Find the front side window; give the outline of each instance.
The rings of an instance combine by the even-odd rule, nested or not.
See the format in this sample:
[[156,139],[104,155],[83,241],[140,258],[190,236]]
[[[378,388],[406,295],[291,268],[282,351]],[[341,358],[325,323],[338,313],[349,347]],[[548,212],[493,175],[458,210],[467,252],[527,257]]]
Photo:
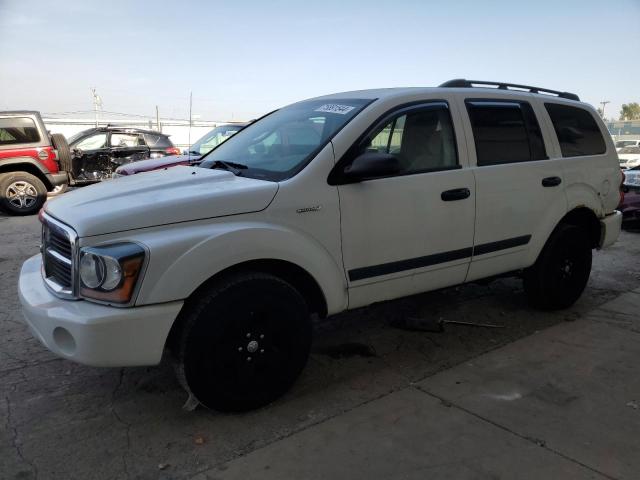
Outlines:
[[603,154],[606,150],[606,146],[600,130],[594,118],[591,113],[584,109],[560,104],[546,103],[545,106],[553,124],[561,149],[562,157],[571,157]]
[[382,127],[374,131],[362,148],[360,153],[367,151],[372,151],[394,155],[400,164],[400,175],[456,168],[458,164],[453,128],[450,115],[447,106],[439,104],[432,106],[421,108],[401,114],[384,123]]
[[477,161],[478,166],[514,163],[528,161],[546,159],[546,153],[539,125],[531,106],[525,102],[508,102],[476,100],[466,102],[475,142]]
[[367,99],[333,99],[329,100],[310,100],[297,103],[274,112],[251,124],[232,136],[208,154],[200,166],[204,168],[217,168],[224,163],[232,164],[239,167],[235,174],[249,177],[277,181],[289,178],[302,169],[327,143],[340,129],[373,100]]
[[15,117],[13,118],[4,118],[0,119],[0,145],[7,145],[25,143],[33,143],[41,141],[35,122],[30,117]]
[[106,133],[100,133],[90,136],[79,141],[77,144],[73,145],[73,148],[76,148],[80,150],[95,150],[107,147],[106,146]]

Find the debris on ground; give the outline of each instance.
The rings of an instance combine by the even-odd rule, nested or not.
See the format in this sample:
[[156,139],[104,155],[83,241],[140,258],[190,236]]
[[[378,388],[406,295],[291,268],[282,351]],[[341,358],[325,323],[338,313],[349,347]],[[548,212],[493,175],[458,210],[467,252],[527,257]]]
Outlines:
[[444,331],[445,324],[459,325],[464,326],[486,328],[505,328],[505,325],[501,325],[485,323],[480,323],[452,320],[446,320],[441,317],[436,319],[435,317],[420,318],[412,317],[405,317],[397,321],[393,322],[393,326],[408,330],[415,330],[439,333]]

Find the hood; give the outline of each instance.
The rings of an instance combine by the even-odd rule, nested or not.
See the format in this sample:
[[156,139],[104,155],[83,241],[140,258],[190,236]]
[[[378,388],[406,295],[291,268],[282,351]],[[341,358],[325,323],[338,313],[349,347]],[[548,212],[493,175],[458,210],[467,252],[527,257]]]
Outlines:
[[259,211],[267,207],[273,199],[278,189],[278,183],[239,177],[228,171],[181,166],[166,170],[158,170],[139,175],[126,176],[75,190],[47,202],[44,209],[47,213],[73,227],[80,237],[90,236],[181,222]]
[[179,155],[177,156],[167,156],[132,162],[121,166],[117,168],[116,173],[123,175],[132,175],[138,173],[143,172],[180,165],[186,165],[197,160],[200,156]]

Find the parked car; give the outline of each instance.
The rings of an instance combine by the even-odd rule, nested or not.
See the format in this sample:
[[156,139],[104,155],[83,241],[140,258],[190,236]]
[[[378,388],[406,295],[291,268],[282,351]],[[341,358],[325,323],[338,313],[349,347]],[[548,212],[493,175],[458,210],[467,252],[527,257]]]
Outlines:
[[637,225],[640,221],[640,166],[624,171],[625,177],[623,188],[624,195],[618,209],[622,212],[623,218],[623,223],[627,225]]
[[622,169],[627,169],[636,167],[640,165],[640,147],[623,147],[618,153],[619,162]]
[[201,157],[226,140],[246,126],[246,122],[222,125],[216,127],[192,145],[190,149],[186,150],[183,155],[171,157],[165,157],[140,161],[123,165],[117,168],[113,176],[117,177],[139,173],[163,168],[167,168],[179,165],[196,165],[200,163]]
[[68,182],[68,170],[71,158],[68,143],[62,134],[49,134],[38,111],[5,111],[0,113],[0,208],[13,215],[27,215],[37,213],[47,199],[47,193],[66,186]]
[[85,364],[110,367],[158,364],[166,347],[174,359],[182,385],[204,406],[227,411],[241,411],[265,405],[283,394],[295,381],[308,359],[312,332],[311,313],[323,317],[378,302],[499,275],[521,275],[526,296],[533,305],[548,310],[567,308],[581,296],[591,272],[592,250],[610,246],[619,236],[622,216],[618,210],[622,177],[613,143],[599,114],[574,94],[518,85],[456,80],[435,88],[406,88],[356,91],[325,96],[292,104],[259,119],[210,152],[198,168],[181,166],[127,177],[78,190],[48,202],[43,209],[43,253],[23,263],[18,290],[25,318],[41,342],[59,356]]
[[182,152],[173,145],[168,135],[155,131],[108,126],[85,130],[69,138],[69,144],[73,154],[72,165],[70,172],[70,184],[76,186],[90,184],[111,178],[113,173],[119,166],[146,159],[178,155]]
[[619,140],[615,142],[616,149],[619,153],[621,149],[622,149],[626,147],[636,147],[640,146],[640,140]]

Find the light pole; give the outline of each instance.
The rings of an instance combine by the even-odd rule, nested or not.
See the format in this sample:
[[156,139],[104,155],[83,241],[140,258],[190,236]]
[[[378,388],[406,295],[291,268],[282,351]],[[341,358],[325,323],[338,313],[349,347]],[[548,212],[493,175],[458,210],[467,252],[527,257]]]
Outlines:
[[602,117],[604,120],[605,116],[605,110],[606,104],[610,103],[610,101],[601,101],[600,103],[602,106]]

